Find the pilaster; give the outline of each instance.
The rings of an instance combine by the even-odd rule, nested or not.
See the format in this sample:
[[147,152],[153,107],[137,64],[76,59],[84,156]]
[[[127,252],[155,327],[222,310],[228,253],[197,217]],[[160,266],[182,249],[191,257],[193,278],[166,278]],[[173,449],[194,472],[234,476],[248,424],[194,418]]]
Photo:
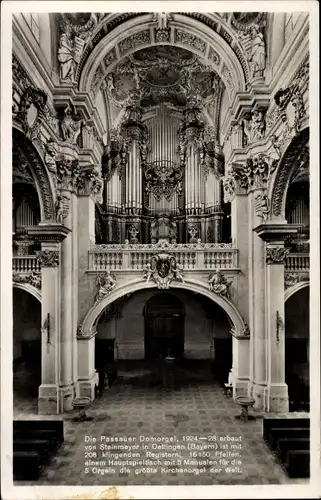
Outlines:
[[42,295],[41,318],[41,350],[42,354],[41,361],[41,384],[38,395],[38,410],[40,414],[49,414],[62,412],[64,408],[60,395],[61,337],[61,264],[62,257],[61,244],[71,230],[58,224],[46,225],[48,224],[39,224],[38,226],[27,228],[28,234],[41,242],[41,250],[36,253],[37,258],[41,263]]
[[92,402],[95,398],[96,373],[95,366],[95,336],[98,330],[94,329],[89,332],[83,332],[79,329],[77,338],[78,356],[78,377],[76,393],[78,397],[89,397]]
[[265,254],[266,268],[266,285],[265,314],[266,327],[267,349],[266,357],[267,363],[267,383],[263,394],[264,410],[271,412],[281,412],[288,411],[288,390],[285,381],[285,344],[284,317],[285,313],[284,298],[284,265],[288,254],[288,250],[284,248],[284,241],[289,235],[297,232],[297,227],[285,224],[278,224],[264,223],[257,226],[254,230],[259,237],[266,242],[266,250]]

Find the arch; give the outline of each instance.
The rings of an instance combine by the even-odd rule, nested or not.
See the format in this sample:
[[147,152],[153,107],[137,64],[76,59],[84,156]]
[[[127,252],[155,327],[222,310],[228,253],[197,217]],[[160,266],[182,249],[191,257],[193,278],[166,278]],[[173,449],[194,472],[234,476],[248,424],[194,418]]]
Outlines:
[[[124,21],[105,36],[99,35],[100,41],[94,48],[83,65],[79,82],[79,91],[90,91],[94,81],[102,80],[105,73],[111,71],[121,60],[137,50],[156,45],[171,45],[186,49],[195,54],[207,64],[211,66],[222,79],[229,93],[233,95],[237,92],[246,90],[246,79],[241,62],[232,48],[233,35],[227,32],[228,27],[224,25],[224,37],[212,28],[200,21],[184,15],[176,13],[172,15],[173,19],[170,25],[175,36],[169,41],[157,42],[151,35],[152,30],[157,28],[151,12]],[[214,26],[222,25],[222,19],[216,16]]]
[[310,282],[308,281],[301,281],[292,286],[285,291],[284,300],[285,302],[293,295],[300,290],[306,287],[308,287],[310,286]]
[[13,282],[13,288],[21,289],[22,290],[30,294],[37,299],[40,303],[42,302],[42,298],[41,291],[39,290],[35,287],[30,284],[26,283],[23,283]]
[[[155,284],[151,283],[143,282],[140,280],[124,284],[117,287],[106,297],[100,302],[94,305],[87,313],[80,328],[79,335],[80,338],[95,335],[97,323],[103,311],[110,303],[123,296],[140,290],[153,288],[157,289]],[[170,291],[176,288],[198,293],[209,298],[211,300],[220,306],[226,313],[237,333],[241,334],[246,330],[246,326],[242,317],[239,312],[233,304],[225,298],[211,292],[204,283],[195,280],[187,282],[172,282]]]
[[270,193],[272,218],[277,217],[275,218],[282,217],[285,221],[285,210],[287,193],[293,175],[300,167],[304,162],[309,161],[309,128],[306,128],[299,133],[291,142],[285,151],[280,161],[270,188]]
[[29,166],[35,185],[38,194],[40,207],[41,221],[51,222],[55,221],[55,197],[53,185],[42,158],[42,154],[34,143],[29,140],[16,124],[14,124],[13,131],[13,163],[16,159],[20,163],[25,163]]

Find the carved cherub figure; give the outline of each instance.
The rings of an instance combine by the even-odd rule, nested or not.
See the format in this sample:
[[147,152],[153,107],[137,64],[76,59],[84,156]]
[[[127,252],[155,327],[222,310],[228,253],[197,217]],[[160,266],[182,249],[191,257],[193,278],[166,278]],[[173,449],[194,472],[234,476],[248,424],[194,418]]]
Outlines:
[[146,279],[147,284],[148,283],[153,274],[153,270],[150,263],[147,263],[145,267],[143,269],[143,279]]
[[174,270],[173,269],[175,277],[178,281],[186,282],[185,281],[183,275],[183,267],[178,263],[176,263],[176,266]]

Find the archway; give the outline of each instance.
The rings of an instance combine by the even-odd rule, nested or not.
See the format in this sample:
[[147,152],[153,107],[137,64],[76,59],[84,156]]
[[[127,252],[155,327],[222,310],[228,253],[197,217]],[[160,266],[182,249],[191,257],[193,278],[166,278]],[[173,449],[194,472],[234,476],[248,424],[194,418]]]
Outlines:
[[13,128],[13,149],[12,153],[13,165],[13,177],[23,182],[24,185],[29,184],[37,191],[39,203],[40,211],[36,218],[40,216],[41,222],[53,222],[55,219],[55,206],[54,201],[55,197],[53,185],[45,166],[41,155],[32,142],[17,128]]
[[294,287],[291,294],[290,288],[285,305],[285,380],[288,386],[289,396],[289,407],[291,411],[309,410],[309,403],[310,399],[309,392],[310,383],[309,370],[309,289],[308,283],[302,283]]
[[309,128],[303,130],[292,140],[280,161],[273,182],[270,187],[271,195],[271,209],[272,217],[286,219],[286,203],[288,191],[290,184],[304,172],[309,170]]
[[165,358],[168,356],[175,358],[181,358],[184,353],[184,321],[185,313],[183,304],[179,298],[173,294],[167,293],[160,293],[153,296],[147,301],[144,307],[145,331],[145,336],[144,340],[145,346],[145,359]]
[[[13,293],[13,374],[14,406],[19,409],[22,402],[24,408],[19,411],[26,411],[26,405],[32,412],[37,406],[37,402],[38,388],[41,382],[41,311],[40,292],[29,284],[14,284]],[[30,409],[34,402],[35,408]]]

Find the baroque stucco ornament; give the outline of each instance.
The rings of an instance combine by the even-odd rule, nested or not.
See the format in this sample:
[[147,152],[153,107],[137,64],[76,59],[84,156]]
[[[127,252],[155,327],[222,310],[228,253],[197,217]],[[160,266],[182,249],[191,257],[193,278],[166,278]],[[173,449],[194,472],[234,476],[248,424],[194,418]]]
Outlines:
[[289,288],[295,285],[300,282],[309,282],[310,279],[309,272],[295,272],[297,273],[290,272],[286,272],[284,278],[284,280],[285,288]]
[[150,280],[154,281],[159,289],[168,289],[173,279],[179,281],[184,282],[183,271],[182,267],[177,261],[175,257],[169,254],[165,253],[161,253],[151,258],[149,263],[147,263],[143,271],[143,277],[148,283]]
[[158,202],[164,197],[167,201],[171,200],[175,191],[179,196],[183,190],[182,184],[183,172],[181,168],[172,161],[165,160],[161,160],[146,165],[145,174],[145,190],[148,195],[153,194]]
[[95,297],[95,304],[96,304],[106,297],[106,296],[110,294],[117,284],[117,281],[116,276],[109,271],[106,272],[97,276],[96,283],[97,288],[98,286],[98,290]]
[[41,267],[57,267],[59,264],[59,251],[57,250],[51,251],[53,250],[45,250],[41,251],[37,251],[35,252],[37,260],[39,260]]
[[270,207],[269,200],[265,191],[261,191],[261,192],[256,193],[254,200],[254,205],[256,213],[260,218],[261,216],[263,220],[267,220],[269,215],[270,209]]
[[14,283],[30,284],[38,289],[41,289],[41,272],[32,271],[31,273],[26,275],[24,274],[17,273],[13,273],[13,275],[12,279]]
[[285,248],[281,246],[276,247],[272,247],[268,246],[266,249],[266,263],[269,264],[277,264],[275,265],[285,264],[287,257],[289,253],[289,249]]
[[225,297],[228,299],[230,298],[230,289],[231,283],[227,281],[224,275],[217,269],[215,272],[210,274],[208,278],[208,282],[210,290],[218,295]]

